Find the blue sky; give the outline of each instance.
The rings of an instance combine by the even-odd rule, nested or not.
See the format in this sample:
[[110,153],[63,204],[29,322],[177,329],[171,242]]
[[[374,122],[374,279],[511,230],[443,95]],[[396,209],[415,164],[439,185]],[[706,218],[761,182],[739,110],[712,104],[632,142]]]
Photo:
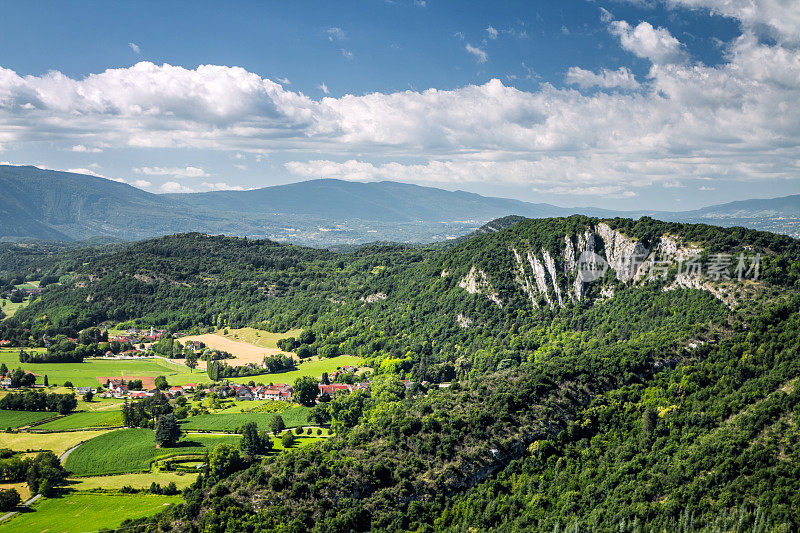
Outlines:
[[251,188],[320,177],[365,180],[388,179],[556,204],[680,210],[738,199],[800,193],[800,119],[794,105],[800,95],[800,8],[765,0],[753,11],[744,0],[455,2],[365,0],[357,2],[4,2],[0,32],[0,161],[68,170],[77,169],[133,184],[153,192]]

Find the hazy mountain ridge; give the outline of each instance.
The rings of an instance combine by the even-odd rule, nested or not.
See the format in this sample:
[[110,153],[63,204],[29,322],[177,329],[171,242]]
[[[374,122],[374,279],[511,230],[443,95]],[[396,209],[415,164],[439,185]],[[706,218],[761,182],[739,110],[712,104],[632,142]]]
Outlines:
[[581,214],[603,218],[652,216],[661,220],[711,223],[728,226],[737,225],[800,236],[800,195],[768,200],[749,200],[678,213],[646,211],[636,212],[618,212],[591,207],[564,208],[542,203],[533,203],[387,181],[364,183],[322,179],[245,191],[220,191],[185,194],[153,194],[125,184],[93,176],[19,166],[0,166],[0,240],[82,240],[96,237],[135,240],[176,233],[197,232],[266,238],[319,247],[363,244],[376,241],[419,243],[451,240],[473,232],[491,231],[486,222],[510,216],[540,218]]

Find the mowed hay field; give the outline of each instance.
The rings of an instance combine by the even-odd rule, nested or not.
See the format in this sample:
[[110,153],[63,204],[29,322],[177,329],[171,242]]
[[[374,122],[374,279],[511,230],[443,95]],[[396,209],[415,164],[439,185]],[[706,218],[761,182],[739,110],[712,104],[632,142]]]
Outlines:
[[152,461],[158,458],[180,455],[201,455],[218,444],[223,443],[237,445],[241,437],[237,436],[196,435],[185,436],[175,447],[156,449],[153,430],[138,428],[111,431],[88,441],[80,446],[67,457],[64,467],[76,476],[86,476],[141,472],[149,470]]
[[[236,357],[223,361],[230,366],[241,366],[251,363],[260,364],[265,356],[283,353],[274,343],[280,338],[292,335],[286,334],[274,334],[263,332],[269,338],[258,337],[253,333],[248,335],[242,334],[242,338],[249,338],[254,340],[257,344],[234,338],[229,329],[229,336],[225,336],[220,332],[208,334],[187,336],[179,339],[183,345],[187,341],[201,341],[209,348],[227,352]],[[205,361],[198,362],[205,368]]]
[[65,381],[71,381],[74,386],[90,386],[95,387],[101,384],[97,378],[104,376],[123,376],[127,379],[138,377],[155,377],[163,374],[171,385],[180,385],[201,381],[206,374],[198,369],[191,373],[188,368],[156,359],[132,360],[120,360],[88,359],[81,363],[46,363],[42,364],[28,363],[23,364],[19,362],[19,349],[0,349],[0,363],[5,363],[8,368],[13,370],[19,367],[37,374],[37,384],[42,384],[44,375],[48,376],[49,384],[63,385]]
[[122,413],[119,409],[114,411],[94,411],[74,413],[40,425],[36,426],[36,430],[59,431],[65,431],[78,429],[123,426]]
[[307,426],[309,407],[292,407],[280,413],[223,413],[198,415],[181,421],[182,430],[233,432],[248,422],[256,422],[260,430],[271,430],[271,422],[275,415],[279,414],[282,418],[286,427]]
[[38,450],[52,450],[55,454],[59,456],[67,450],[82,442],[87,441],[109,431],[107,430],[95,430],[93,431],[77,431],[61,433],[8,433],[0,432],[0,448],[8,448],[15,451]]
[[159,472],[139,473],[86,477],[69,479],[67,487],[74,490],[87,491],[96,489],[113,490],[118,490],[128,486],[138,489],[148,489],[153,481],[164,487],[173,481],[179,489],[186,488],[196,480],[198,474],[194,473]]
[[16,428],[26,426],[44,420],[58,416],[58,413],[46,412],[24,411],[4,410],[0,410],[0,430],[4,430],[8,428]]
[[164,509],[166,505],[182,502],[182,496],[166,496],[143,494],[128,495],[122,494],[80,493],[70,493],[62,497],[42,499],[34,504],[31,511],[20,513],[0,524],[0,532],[29,533],[75,533],[116,528],[127,518],[138,518],[152,515]]
[[283,333],[274,333],[247,327],[249,328],[232,329],[228,329],[228,335],[223,334],[225,330],[221,330],[215,333],[232,340],[245,342],[263,348],[278,348],[277,343],[278,340],[291,337],[297,338],[303,330],[299,329],[293,329]]

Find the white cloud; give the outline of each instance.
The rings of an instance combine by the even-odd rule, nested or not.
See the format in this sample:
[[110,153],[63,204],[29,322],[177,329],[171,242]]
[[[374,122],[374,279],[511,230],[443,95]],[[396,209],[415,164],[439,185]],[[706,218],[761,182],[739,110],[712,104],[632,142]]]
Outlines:
[[629,90],[634,90],[639,88],[639,84],[636,80],[634,74],[624,66],[616,70],[611,70],[603,69],[597,73],[577,67],[570,67],[565,78],[565,82],[577,85],[582,88],[596,87],[605,88],[617,88]]
[[654,28],[649,22],[642,22],[633,28],[627,21],[614,20],[609,22],[609,32],[618,37],[623,48],[640,57],[648,59],[654,63],[660,64],[679,63],[686,61],[687,55],[681,43],[664,28]]
[[681,181],[675,180],[671,180],[673,181],[666,181],[662,184],[664,188],[684,188],[686,187]]
[[168,181],[161,185],[160,188],[163,191],[169,193],[183,193],[196,192],[191,188],[183,185],[177,182],[173,181]]
[[[64,171],[65,172],[88,175],[102,178],[125,183],[125,180],[117,178],[110,178],[102,175],[93,170],[86,168],[71,168]],[[40,166],[39,168],[44,168]]]
[[329,89],[327,85],[323,82],[318,85],[318,87],[325,95],[329,94]]
[[477,63],[485,63],[488,59],[488,54],[483,50],[477,47],[472,46],[471,44],[467,43],[465,47],[466,51],[471,54],[475,56]]
[[233,186],[223,182],[212,183],[208,182],[203,182],[201,185],[210,189],[211,190],[228,190],[241,191],[246,189],[240,186]]
[[497,29],[490,25],[485,29],[488,34],[489,39],[497,39],[499,33]]
[[328,39],[331,41],[341,41],[347,39],[347,34],[342,28],[338,27],[332,27],[327,30]]
[[464,33],[460,31],[458,31],[454,33],[454,37],[455,37],[458,39],[463,40],[465,37]]
[[136,44],[132,42],[129,42],[128,45],[134,53],[139,54],[140,54],[140,47]]
[[188,178],[201,178],[210,176],[206,171],[201,168],[192,166],[180,167],[146,167],[138,167],[133,169],[135,173],[148,175],[151,176],[170,176]]
[[145,180],[134,180],[131,184],[135,186],[141,188],[145,188],[153,186],[151,185],[153,184],[149,181]]
[[713,191],[717,189],[714,187],[702,186],[698,189],[701,191]]
[[754,31],[767,34],[782,41],[790,43],[800,43],[800,2],[793,0],[663,0],[668,6],[698,9],[707,9],[714,13],[739,20],[748,31]]
[[275,78],[277,79],[275,80],[284,85],[291,85],[291,81],[286,77],[282,77],[284,78]]
[[89,153],[97,153],[102,152],[102,149],[94,147],[90,148],[83,145],[75,145],[71,147],[70,151],[74,152]]
[[343,56],[347,59],[352,59],[355,57],[354,56],[353,52],[350,51],[345,49],[341,49],[341,52]]

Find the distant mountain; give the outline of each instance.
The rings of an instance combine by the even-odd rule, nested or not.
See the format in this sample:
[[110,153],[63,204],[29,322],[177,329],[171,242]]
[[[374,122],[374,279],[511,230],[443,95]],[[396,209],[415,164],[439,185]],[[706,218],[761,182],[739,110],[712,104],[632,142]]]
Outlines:
[[619,212],[596,208],[564,208],[542,203],[533,203],[387,181],[362,183],[323,179],[245,191],[224,191],[184,194],[153,194],[122,183],[87,175],[47,170],[29,166],[0,166],[0,240],[12,241],[33,239],[71,241],[102,237],[125,240],[134,240],[182,232],[196,232],[266,238],[320,247],[354,245],[377,241],[419,243],[449,240],[475,232],[492,231],[481,226],[490,221],[511,215],[528,218],[556,217],[577,214],[607,218],[616,217],[637,218],[644,215],[670,221],[700,222],[728,226],[737,225],[800,236],[800,195],[770,200],[750,200],[679,213],[646,211],[638,212]]

